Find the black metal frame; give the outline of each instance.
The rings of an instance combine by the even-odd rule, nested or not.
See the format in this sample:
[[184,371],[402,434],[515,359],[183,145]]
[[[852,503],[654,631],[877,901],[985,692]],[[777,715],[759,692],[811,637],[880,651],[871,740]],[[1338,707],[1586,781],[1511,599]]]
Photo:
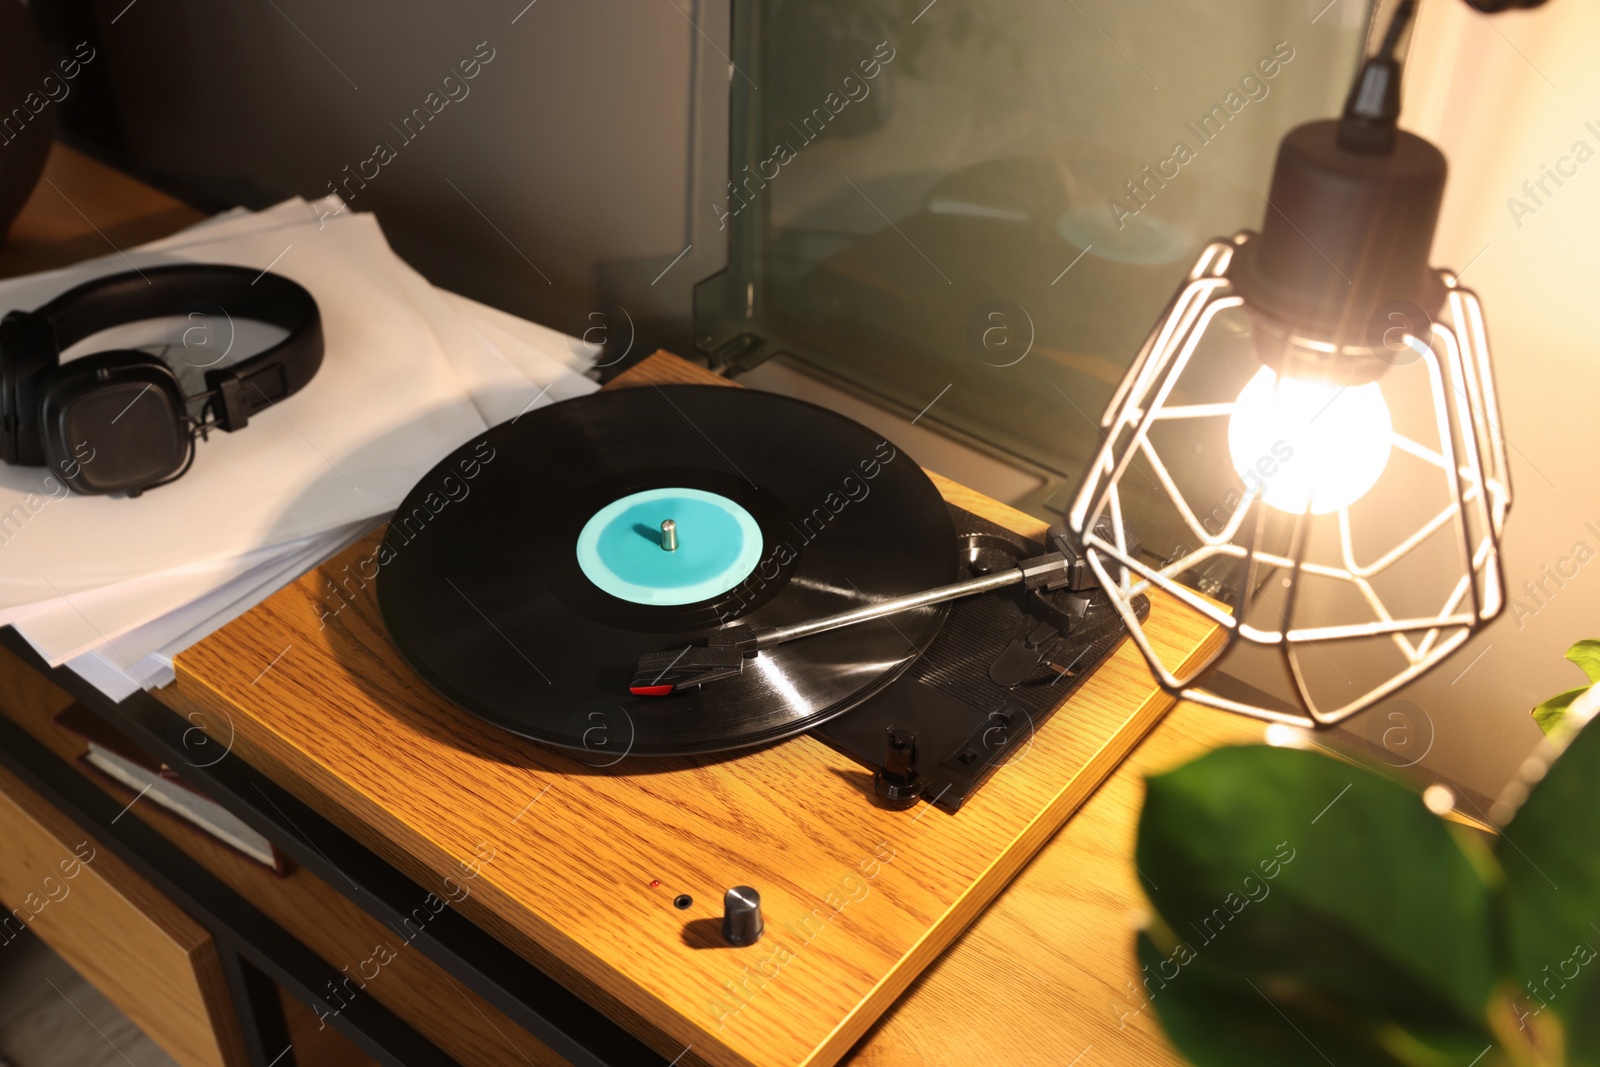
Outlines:
[[[254,1067],[292,1067],[294,1060],[274,983],[293,994],[385,1067],[432,1067],[456,1062],[371,996],[355,995],[337,1011],[325,993],[340,986],[347,974],[326,962],[140,818],[122,819],[116,800],[6,717],[0,714],[0,762],[137,871],[213,934]],[[183,741],[196,727],[144,691],[115,704],[70,670],[48,666],[13,628],[0,629],[0,643],[136,743],[148,755],[180,770],[184,778],[266,837],[284,853],[389,928],[396,929],[432,894],[235,754],[198,768]],[[408,937],[410,945],[576,1067],[665,1067],[668,1060],[452,908],[444,908]]]

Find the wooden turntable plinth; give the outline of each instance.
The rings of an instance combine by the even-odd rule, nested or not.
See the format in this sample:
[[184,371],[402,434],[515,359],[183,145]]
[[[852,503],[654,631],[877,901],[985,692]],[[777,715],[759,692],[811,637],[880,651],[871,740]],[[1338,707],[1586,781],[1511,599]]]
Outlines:
[[[204,709],[208,723],[228,724],[234,751],[549,973],[559,978],[679,1064],[822,1066],[836,1061],[930,961],[962,931],[1171,706],[1132,645],[1124,643],[954,817],[925,805],[894,813],[870,803],[871,777],[852,761],[809,735],[724,758],[629,759],[603,769],[494,729],[445,702],[411,671],[386,637],[373,584],[354,565],[373,553],[377,532],[177,657],[177,682],[158,695],[182,712]],[[1194,662],[1221,637],[1155,597],[1147,631],[1170,662]],[[759,888],[767,931],[756,945],[732,949],[718,937],[723,891],[738,884]],[[1045,524],[934,474],[945,499],[1027,536],[1039,537]],[[660,352],[613,382],[609,388],[673,383],[732,384]]]

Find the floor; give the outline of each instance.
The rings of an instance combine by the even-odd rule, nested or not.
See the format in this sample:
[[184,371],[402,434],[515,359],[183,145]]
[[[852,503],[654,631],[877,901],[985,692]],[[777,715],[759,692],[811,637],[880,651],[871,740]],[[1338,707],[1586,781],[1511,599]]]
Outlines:
[[0,1067],[176,1067],[176,1063],[38,938],[30,932],[0,947]]

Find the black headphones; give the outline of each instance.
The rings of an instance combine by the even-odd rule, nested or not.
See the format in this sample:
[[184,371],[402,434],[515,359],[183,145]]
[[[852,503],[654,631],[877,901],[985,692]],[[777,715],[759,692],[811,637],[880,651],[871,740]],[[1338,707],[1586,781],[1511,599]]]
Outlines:
[[[194,460],[195,436],[215,427],[229,432],[243,428],[252,415],[304,387],[318,371],[324,352],[318,305],[304,287],[284,277],[243,267],[185,264],[117,274],[79,285],[32,312],[11,311],[0,322],[0,458],[10,465],[51,466],[74,492],[89,494],[127,492],[131,497],[180,477]],[[208,304],[230,316],[268,323],[289,331],[286,338],[257,356],[205,373],[205,392],[186,397],[173,370],[160,360],[136,349],[101,352],[60,363],[60,352],[86,337],[120,324],[176,316]],[[188,416],[189,402],[205,400],[199,422]]]

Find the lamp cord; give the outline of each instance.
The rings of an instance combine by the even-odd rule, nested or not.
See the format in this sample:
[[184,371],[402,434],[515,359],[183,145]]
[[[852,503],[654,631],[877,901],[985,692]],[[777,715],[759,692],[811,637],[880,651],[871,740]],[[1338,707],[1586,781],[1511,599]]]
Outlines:
[[1395,8],[1379,49],[1364,61],[1347,98],[1338,133],[1338,143],[1343,149],[1362,154],[1386,154],[1394,148],[1400,108],[1401,61],[1396,55],[1401,37],[1413,17],[1416,6],[1415,0],[1402,0]]
[[1416,6],[1415,0],[1402,0],[1396,8],[1377,54],[1393,58],[1402,34],[1414,15]]

